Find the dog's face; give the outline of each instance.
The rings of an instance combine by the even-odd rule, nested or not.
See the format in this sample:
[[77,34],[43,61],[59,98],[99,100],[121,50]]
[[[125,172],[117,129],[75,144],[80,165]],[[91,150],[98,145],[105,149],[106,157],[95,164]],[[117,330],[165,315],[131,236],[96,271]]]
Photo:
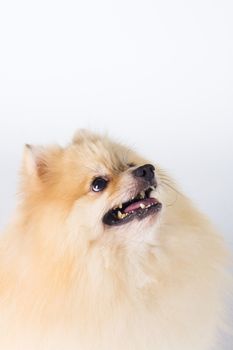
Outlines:
[[121,237],[125,235],[128,239],[143,231],[151,231],[152,227],[159,224],[161,214],[163,207],[162,191],[159,191],[160,183],[159,169],[129,149],[108,139],[85,131],[77,133],[71,145],[64,149],[56,147],[42,149],[27,147],[23,171],[24,171],[24,190],[26,203],[31,207],[36,207],[39,212],[46,215],[50,212],[49,221],[53,217],[55,222],[59,222],[60,229],[64,225],[64,231],[76,238],[81,235],[88,242],[105,237]]

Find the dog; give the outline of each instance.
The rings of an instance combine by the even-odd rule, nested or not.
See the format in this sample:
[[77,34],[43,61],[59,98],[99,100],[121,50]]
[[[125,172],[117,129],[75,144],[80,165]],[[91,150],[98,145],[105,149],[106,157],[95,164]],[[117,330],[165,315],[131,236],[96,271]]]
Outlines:
[[55,145],[46,147],[25,145],[20,177],[20,197],[15,215],[1,237],[0,248],[0,348],[4,350],[188,350],[208,350],[216,343],[218,331],[221,327],[224,316],[224,295],[226,287],[225,269],[228,258],[228,252],[222,239],[205,216],[199,212],[166,172],[132,150],[104,136],[80,129],[75,135],[71,143],[64,148]]

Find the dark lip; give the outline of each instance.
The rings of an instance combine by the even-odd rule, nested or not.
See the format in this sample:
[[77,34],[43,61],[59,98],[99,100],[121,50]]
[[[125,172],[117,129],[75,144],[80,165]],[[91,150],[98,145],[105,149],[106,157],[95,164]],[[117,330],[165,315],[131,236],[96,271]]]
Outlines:
[[[121,219],[118,218],[117,213],[119,209],[119,208],[114,209],[114,208],[110,209],[103,217],[103,220],[102,218],[104,224],[110,226],[120,226],[128,223],[136,219],[140,221],[147,217],[151,215],[154,215],[160,211],[162,207],[162,204],[158,201],[156,199],[156,203],[155,203],[148,208],[144,209],[140,208],[131,213],[130,213],[125,217]],[[135,198],[134,200],[130,200],[122,204],[122,210],[128,206],[128,205],[137,201],[138,194]],[[145,192],[148,199],[152,190],[152,189],[148,188]]]

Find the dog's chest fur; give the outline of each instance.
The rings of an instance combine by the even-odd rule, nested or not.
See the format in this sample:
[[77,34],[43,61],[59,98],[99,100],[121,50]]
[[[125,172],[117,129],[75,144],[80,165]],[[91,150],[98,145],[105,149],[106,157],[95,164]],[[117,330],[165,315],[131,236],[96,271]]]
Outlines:
[[179,275],[179,269],[176,276],[166,279],[166,269],[156,273],[156,256],[151,252],[132,261],[107,260],[105,256],[98,260],[96,256],[90,256],[89,262],[82,268],[65,277],[66,281],[62,280],[62,270],[56,275],[54,270],[49,280],[44,275],[38,283],[34,277],[26,276],[21,280],[22,288],[20,293],[18,287],[12,289],[10,307],[1,313],[1,348],[8,350],[101,350],[197,350],[206,349],[206,345],[211,341],[212,328],[215,324],[216,308],[215,296],[205,281],[197,288],[197,280],[189,277],[185,278]]

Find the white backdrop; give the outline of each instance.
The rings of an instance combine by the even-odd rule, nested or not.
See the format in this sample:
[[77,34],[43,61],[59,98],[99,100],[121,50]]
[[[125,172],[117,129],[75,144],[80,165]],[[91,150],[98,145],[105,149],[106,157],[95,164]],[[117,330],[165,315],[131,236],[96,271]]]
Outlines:
[[233,0],[160,1],[116,0],[85,0],[67,1],[43,0],[39,2],[3,0],[0,5],[0,157],[1,163],[0,180],[0,230],[4,227],[15,204],[17,172],[24,143],[67,143],[77,127],[90,127],[95,130],[108,131],[116,138],[131,145],[169,170],[185,190],[221,230],[229,246],[233,247],[233,207],[232,202],[233,188]]

